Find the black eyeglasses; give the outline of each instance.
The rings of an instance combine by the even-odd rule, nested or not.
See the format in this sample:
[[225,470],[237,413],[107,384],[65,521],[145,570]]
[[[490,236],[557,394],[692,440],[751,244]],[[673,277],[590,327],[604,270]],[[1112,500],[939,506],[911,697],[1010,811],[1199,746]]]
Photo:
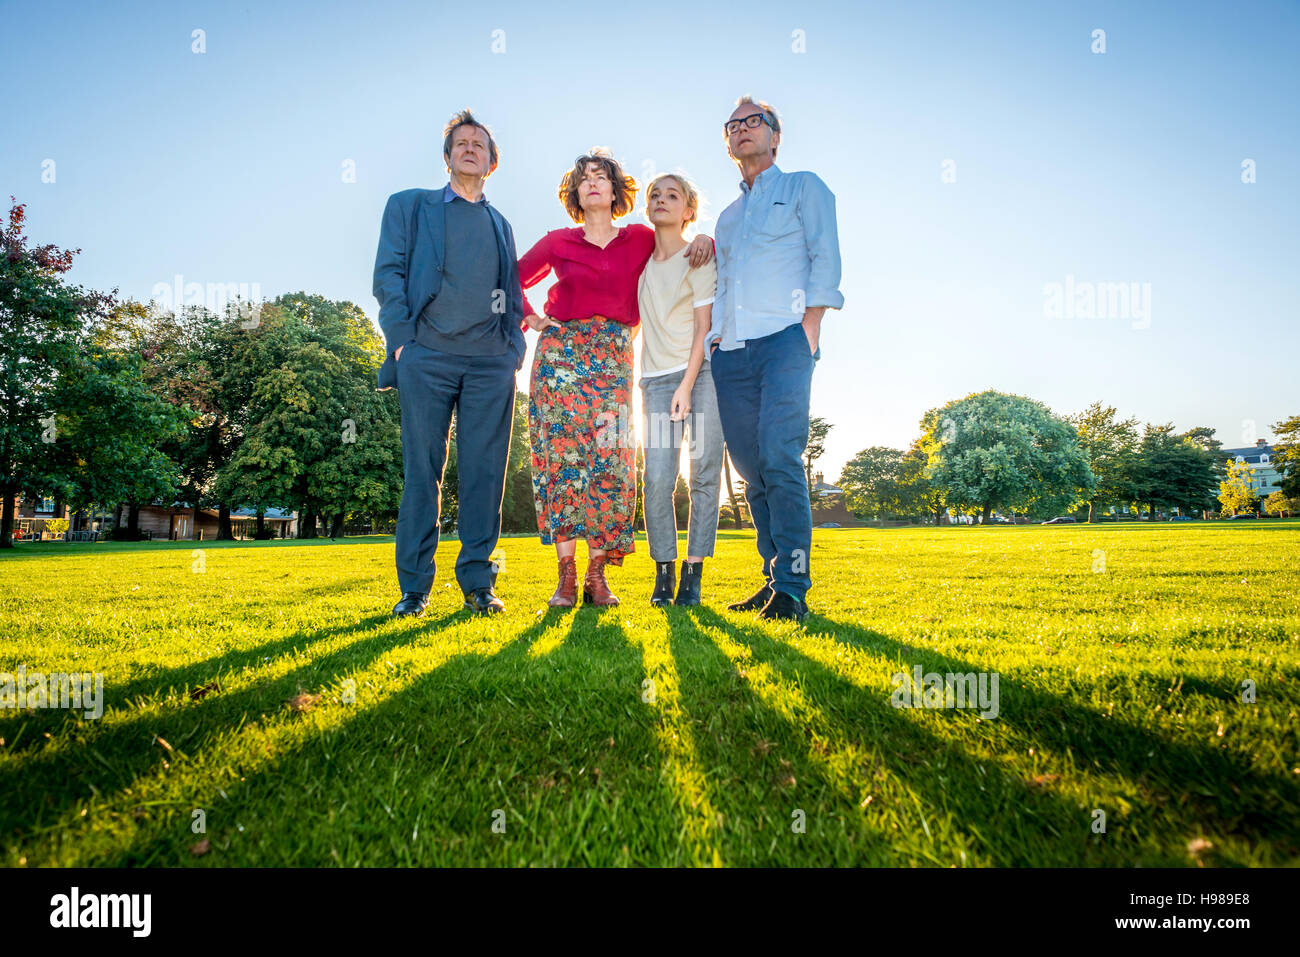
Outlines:
[[763,111],[740,118],[730,120],[724,123],[724,132],[729,136],[737,132],[743,126],[753,129],[758,127],[761,123],[765,123],[775,131],[775,127]]

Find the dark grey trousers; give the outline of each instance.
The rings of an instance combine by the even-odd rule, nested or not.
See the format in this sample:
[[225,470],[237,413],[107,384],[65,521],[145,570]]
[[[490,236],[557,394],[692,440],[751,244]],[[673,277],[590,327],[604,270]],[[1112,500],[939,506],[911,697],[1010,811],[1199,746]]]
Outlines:
[[429,593],[435,576],[434,554],[438,544],[441,489],[448,448],[452,411],[457,414],[458,530],[461,544],[455,572],[463,593],[494,584],[489,559],[498,542],[515,395],[516,356],[511,351],[498,356],[460,356],[442,352],[413,341],[405,345],[397,362],[405,485],[396,530],[396,564],[401,592]]

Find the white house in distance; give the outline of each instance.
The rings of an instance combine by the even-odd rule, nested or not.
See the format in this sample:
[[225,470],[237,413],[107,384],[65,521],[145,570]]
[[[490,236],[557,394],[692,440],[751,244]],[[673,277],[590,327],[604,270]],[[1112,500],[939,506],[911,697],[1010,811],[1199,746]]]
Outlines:
[[1254,469],[1254,474],[1249,479],[1253,490],[1261,502],[1272,492],[1280,490],[1281,475],[1273,463],[1273,447],[1260,438],[1252,447],[1229,449],[1222,449],[1220,454],[1222,459],[1239,463],[1243,462]]

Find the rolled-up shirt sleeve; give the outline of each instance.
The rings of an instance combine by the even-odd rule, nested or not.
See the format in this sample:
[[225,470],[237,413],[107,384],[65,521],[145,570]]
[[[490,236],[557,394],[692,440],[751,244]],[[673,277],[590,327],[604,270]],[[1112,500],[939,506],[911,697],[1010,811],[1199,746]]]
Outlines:
[[706,347],[721,340],[724,314],[726,306],[725,301],[726,280],[724,271],[725,263],[722,251],[715,245],[716,260],[715,267],[715,287],[711,315],[711,327],[706,339]]
[[845,299],[838,288],[841,280],[841,261],[839,248],[834,195],[821,179],[814,174],[807,172],[797,212],[804,229],[810,266],[804,306],[841,309]]

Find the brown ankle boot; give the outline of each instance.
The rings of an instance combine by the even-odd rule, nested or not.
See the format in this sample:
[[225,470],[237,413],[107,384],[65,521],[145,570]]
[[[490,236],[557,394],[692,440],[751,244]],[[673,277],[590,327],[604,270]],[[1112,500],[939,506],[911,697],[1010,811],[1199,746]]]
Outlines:
[[574,556],[568,556],[558,559],[559,580],[555,591],[547,605],[554,607],[573,607],[576,603],[576,561]]
[[590,557],[584,582],[583,599],[585,604],[593,604],[599,606],[615,606],[619,605],[619,599],[611,593],[604,576],[605,556]]

